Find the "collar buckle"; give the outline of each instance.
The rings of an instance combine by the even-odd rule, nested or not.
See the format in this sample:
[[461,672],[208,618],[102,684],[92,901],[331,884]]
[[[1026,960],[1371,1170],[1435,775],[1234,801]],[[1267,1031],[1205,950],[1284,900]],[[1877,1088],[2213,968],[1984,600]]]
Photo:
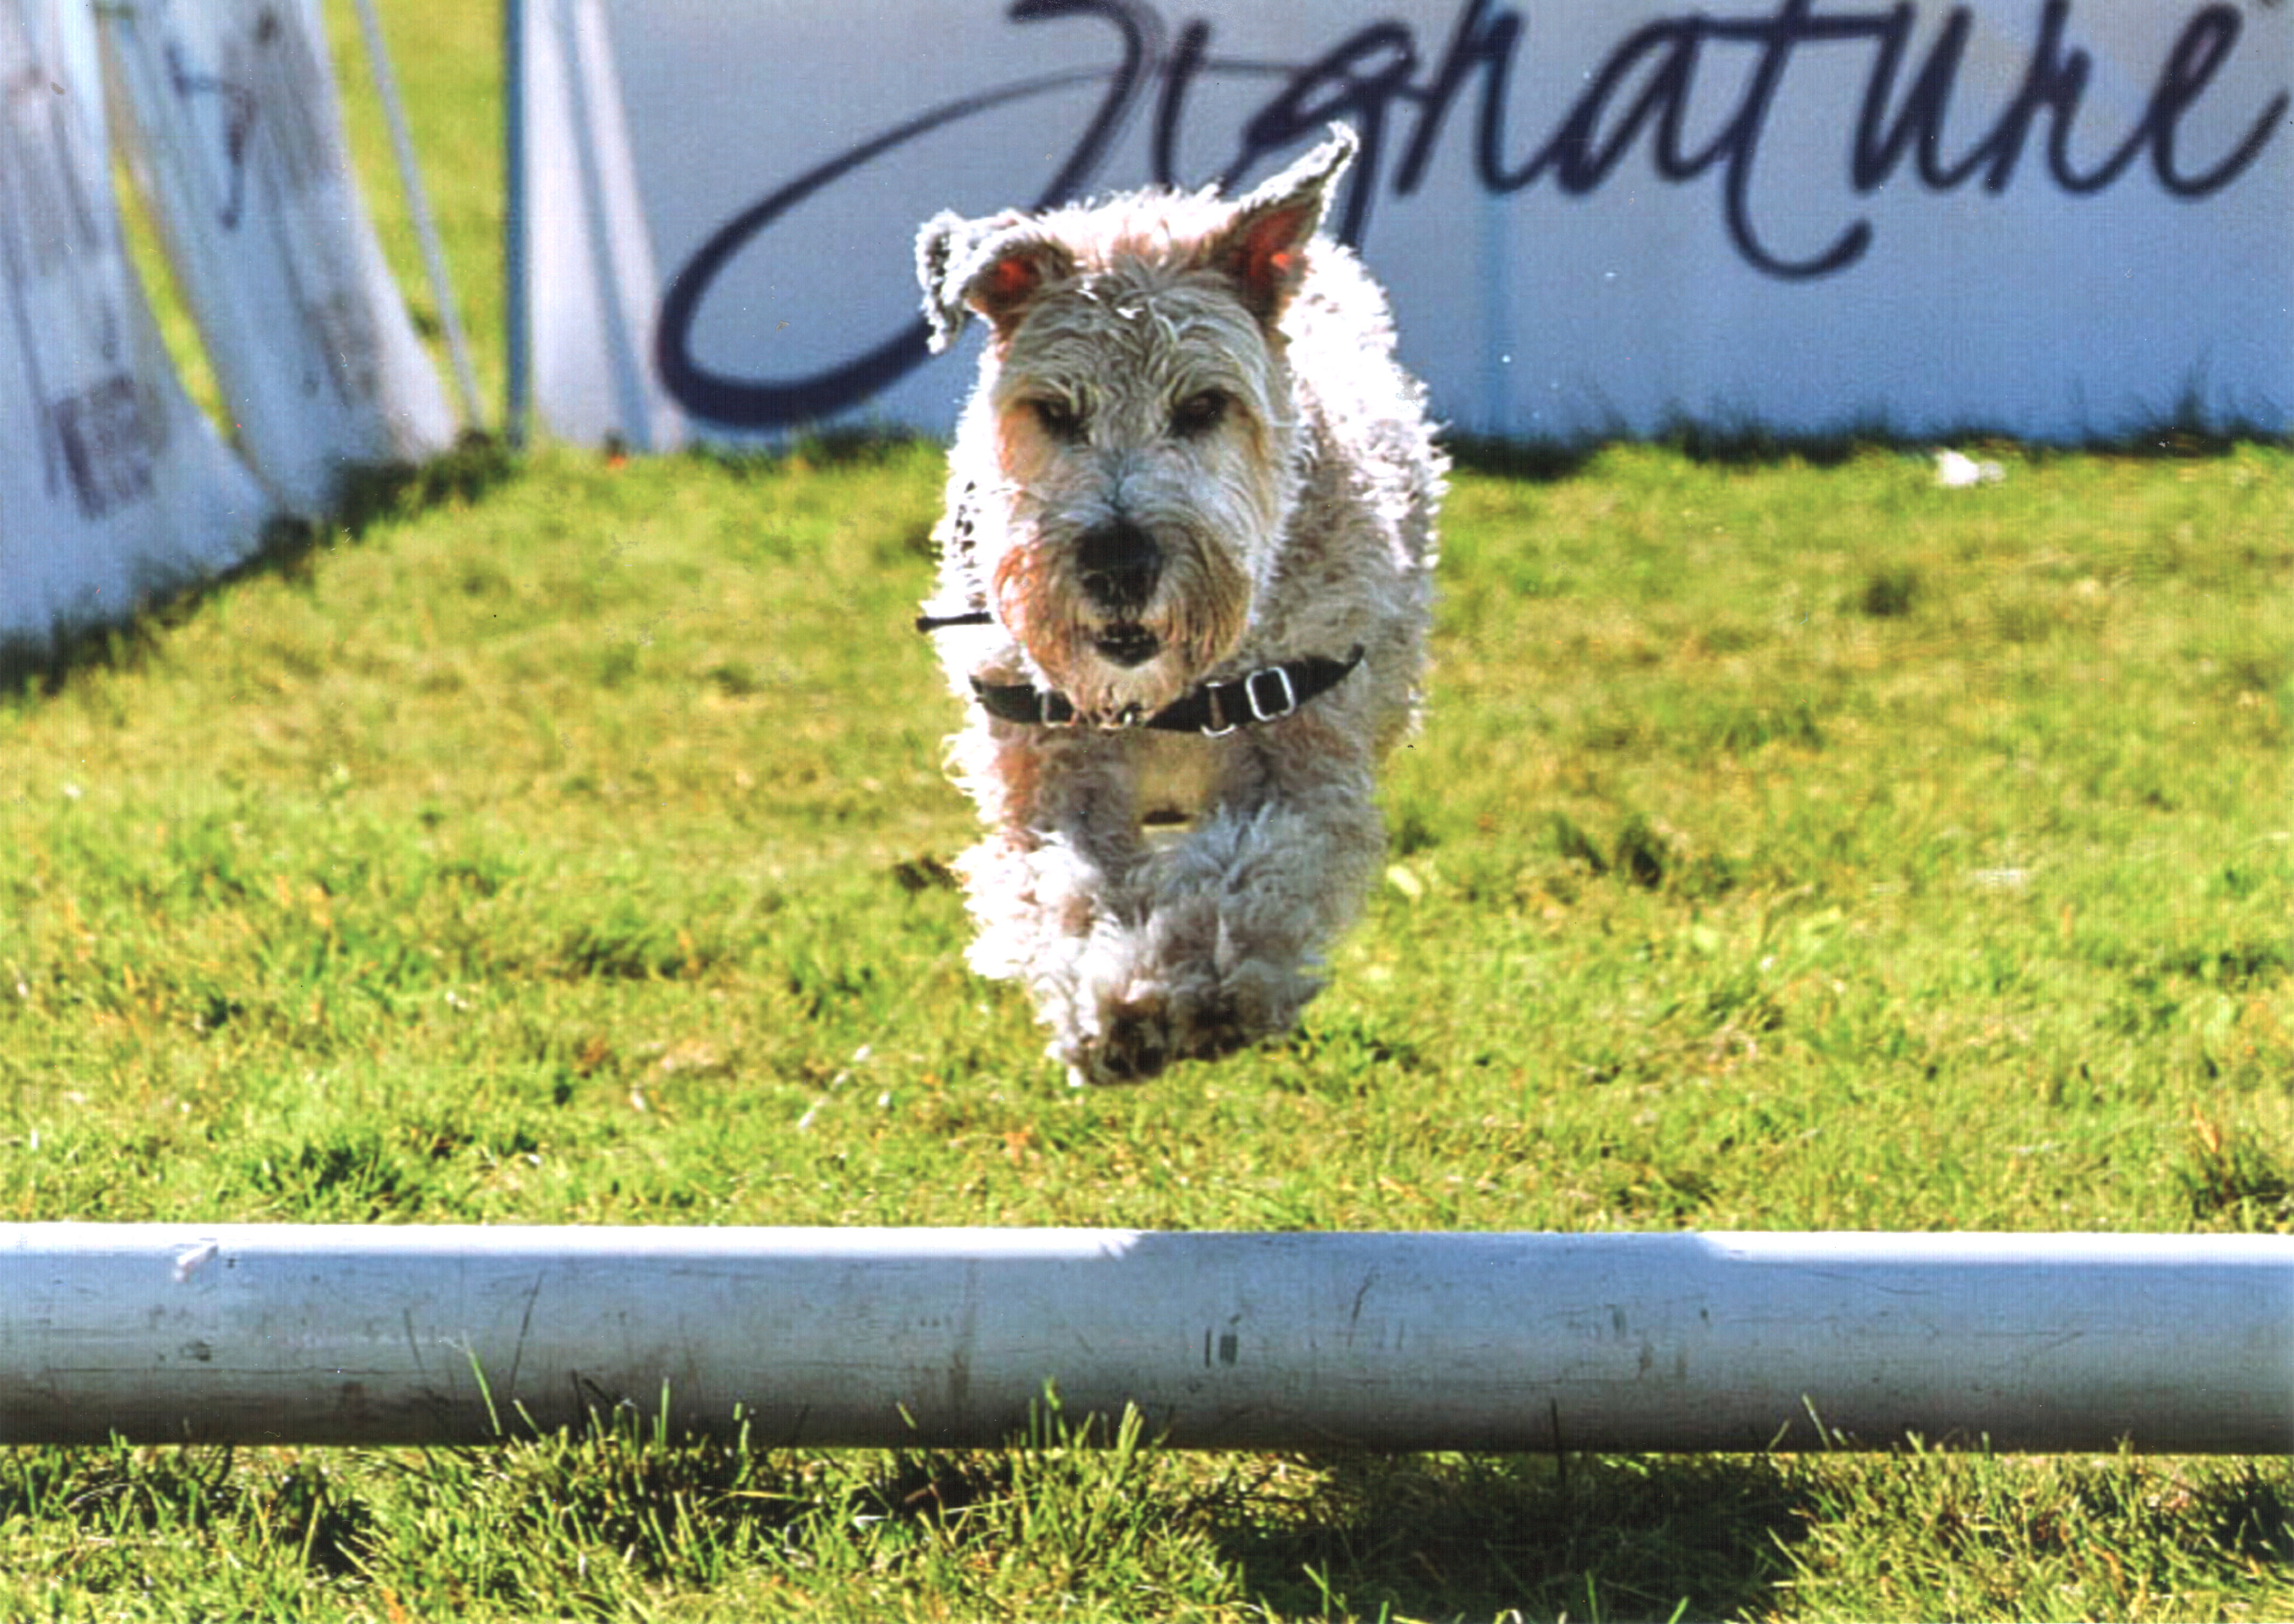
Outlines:
[[1234,732],[1241,725],[1241,719],[1230,719],[1225,711],[1224,691],[1217,685],[1209,685],[1202,690],[1208,717],[1199,729],[1204,736],[1215,739],[1224,737]]
[[[1289,672],[1281,665],[1260,669],[1245,677],[1240,686],[1254,722],[1264,723],[1285,718],[1297,710],[1299,702]],[[1270,702],[1261,701],[1259,684],[1269,678],[1279,686],[1279,697]]]

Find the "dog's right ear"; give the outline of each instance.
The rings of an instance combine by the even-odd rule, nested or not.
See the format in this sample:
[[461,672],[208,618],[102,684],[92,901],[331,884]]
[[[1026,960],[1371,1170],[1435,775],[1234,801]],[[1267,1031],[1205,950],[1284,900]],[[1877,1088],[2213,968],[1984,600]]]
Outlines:
[[1333,122],[1322,144],[1235,204],[1232,219],[1211,240],[1206,251],[1208,262],[1231,276],[1246,304],[1271,328],[1306,274],[1307,246],[1322,224],[1330,191],[1350,166],[1360,143],[1351,126]]
[[1074,264],[1068,250],[1019,213],[1008,213],[970,222],[950,212],[937,215],[923,225],[917,240],[916,259],[931,351],[936,354],[950,345],[972,311],[987,317],[1000,333],[1006,333],[1044,286],[1071,272]]

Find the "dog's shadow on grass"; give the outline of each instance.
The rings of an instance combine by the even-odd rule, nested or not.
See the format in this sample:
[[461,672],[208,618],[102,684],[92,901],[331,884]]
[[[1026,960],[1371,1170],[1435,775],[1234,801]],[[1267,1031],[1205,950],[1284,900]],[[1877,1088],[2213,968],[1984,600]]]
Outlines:
[[1803,1481],[1783,1462],[1761,1457],[1360,1457],[1316,1462],[1314,1487],[1270,1518],[1263,1502],[1221,1530],[1217,1540],[1250,1596],[1276,1616],[1600,1618],[1616,1620],[1751,1616],[1772,1611],[1791,1570],[1788,1547],[1809,1526],[1812,1512]]

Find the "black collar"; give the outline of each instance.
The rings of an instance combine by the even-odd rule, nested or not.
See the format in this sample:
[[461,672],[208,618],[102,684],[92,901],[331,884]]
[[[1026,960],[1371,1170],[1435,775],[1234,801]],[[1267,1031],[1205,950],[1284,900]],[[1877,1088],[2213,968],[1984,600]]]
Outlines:
[[[1149,716],[1133,710],[1101,725],[1109,729],[1139,727],[1221,736],[1241,726],[1275,722],[1289,715],[1347,677],[1362,662],[1366,650],[1357,644],[1343,660],[1311,655],[1261,668],[1231,682],[1204,684],[1167,707]],[[1076,726],[1080,719],[1068,697],[1024,684],[988,684],[974,677],[971,684],[981,705],[990,715],[1013,723],[1057,727]]]

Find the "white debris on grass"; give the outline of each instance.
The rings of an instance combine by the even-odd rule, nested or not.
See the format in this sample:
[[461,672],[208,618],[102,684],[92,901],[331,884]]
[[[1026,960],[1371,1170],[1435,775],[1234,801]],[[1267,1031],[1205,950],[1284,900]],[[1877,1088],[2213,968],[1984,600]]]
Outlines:
[[2001,482],[2005,477],[2005,468],[1997,461],[1974,459],[1957,451],[1945,450],[1935,454],[1936,479],[1939,485],[1948,489],[1964,489]]

